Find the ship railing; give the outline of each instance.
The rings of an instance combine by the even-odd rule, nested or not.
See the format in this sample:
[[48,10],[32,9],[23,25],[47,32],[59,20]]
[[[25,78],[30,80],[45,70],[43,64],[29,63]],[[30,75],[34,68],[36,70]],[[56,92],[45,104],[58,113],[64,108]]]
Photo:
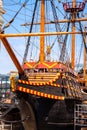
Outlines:
[[54,77],[59,73],[55,72],[57,73],[47,73],[43,72],[45,73],[41,72],[39,73],[27,73],[27,75],[32,76],[36,76],[40,77],[41,76],[46,77],[44,76],[49,77],[49,76],[52,77],[53,76]]
[[12,130],[12,124],[1,124],[0,126],[0,130]]
[[74,110],[74,130],[76,130],[77,127],[82,127],[80,128],[86,127],[87,129],[87,104],[76,104]]
[[72,2],[65,2],[67,3],[63,3],[64,10],[67,12],[71,12],[74,11],[74,10],[79,12],[84,10],[85,6],[85,2],[76,2],[75,4],[75,8],[73,5],[75,3]]
[[32,73],[34,74],[28,73],[28,75],[27,75],[29,80],[32,81],[44,81],[42,82],[47,81],[48,81],[52,79],[54,79],[59,76],[56,76],[59,74],[57,73]]

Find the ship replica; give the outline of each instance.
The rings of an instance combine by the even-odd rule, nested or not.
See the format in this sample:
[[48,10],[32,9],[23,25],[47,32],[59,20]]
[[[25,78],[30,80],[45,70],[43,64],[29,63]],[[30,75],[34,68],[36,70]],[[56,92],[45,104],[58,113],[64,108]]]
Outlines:
[[[12,103],[8,105],[5,101],[3,104],[5,105],[1,105],[2,114],[1,119],[4,123],[9,123],[13,124],[13,129],[32,130],[39,130],[70,129],[74,129],[74,106],[77,104],[82,104],[83,100],[82,94],[81,89],[82,91],[82,85],[86,86],[86,78],[79,78],[79,75],[75,71],[75,35],[77,34],[82,35],[84,48],[84,60],[86,57],[87,49],[87,45],[85,39],[86,35],[86,31],[82,29],[81,20],[86,22],[86,18],[80,19],[79,14],[84,10],[86,2],[85,1],[77,2],[74,0],[71,2],[64,2],[62,3],[64,11],[69,15],[66,16],[68,20],[60,20],[57,12],[56,11],[57,5],[54,5],[59,3],[58,1],[50,0],[36,0],[34,4],[35,4],[32,16],[31,24],[26,23],[21,26],[30,26],[30,30],[29,33],[23,34],[5,34],[4,29],[13,22],[13,19],[5,26],[1,30],[0,38],[5,47],[14,63],[18,70],[19,77],[16,79],[14,75],[11,75],[10,80],[11,78],[11,90],[15,95],[11,97]],[[8,37],[23,37],[28,36],[28,41],[26,47],[22,65],[21,66],[13,51],[9,43]],[[28,63],[26,59],[30,43],[31,37],[38,37],[37,44],[40,40],[40,49],[39,54],[38,52],[39,57],[37,61],[31,59]],[[51,60],[51,52],[56,40],[56,45],[60,44],[60,48],[58,49],[55,46],[55,50],[57,49],[57,52],[60,52],[59,60],[57,61]],[[68,53],[66,48],[66,44],[69,34],[73,35],[71,40],[70,38],[70,42],[72,41],[71,61],[69,63],[68,57]],[[37,8],[41,7],[40,8],[40,21],[35,23],[34,19]],[[67,28],[66,33],[62,31],[59,23],[67,23]],[[49,17],[45,15],[48,14],[47,8],[52,8],[51,16],[54,20],[53,21],[49,20]],[[40,32],[33,33],[33,26],[40,26]],[[79,23],[80,31],[76,32],[75,26],[75,22]],[[51,25],[47,29],[50,30],[52,24],[52,31],[46,31],[47,25]],[[85,59],[84,72],[86,75],[86,61]],[[26,6],[26,2],[23,2],[22,8]],[[21,9],[20,9],[14,17],[16,17]],[[72,25],[72,29],[69,30],[70,25]],[[49,7],[47,3],[51,4]],[[53,54],[52,53],[52,57],[55,58]],[[52,39],[55,42],[51,42]],[[77,129],[80,130],[79,126]],[[36,56],[34,52],[32,53]],[[38,3],[40,4],[38,7]],[[48,44],[49,38],[50,40]],[[2,13],[3,15],[3,10]]]

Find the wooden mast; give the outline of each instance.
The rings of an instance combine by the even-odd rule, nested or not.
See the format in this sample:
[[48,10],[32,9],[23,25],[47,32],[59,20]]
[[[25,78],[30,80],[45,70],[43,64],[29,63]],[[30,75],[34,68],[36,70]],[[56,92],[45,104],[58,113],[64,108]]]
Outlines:
[[[71,59],[71,64],[73,70],[75,66],[75,34],[72,34],[72,46]],[[76,13],[75,9],[72,13],[72,21],[73,19],[72,26],[72,32],[75,32],[75,21],[76,17]],[[72,5],[74,9],[76,5],[76,0],[73,0],[73,1]]]
[[[44,1],[46,0],[41,0],[41,19],[40,32],[44,32],[44,27],[45,19],[45,15],[44,6],[45,2]],[[45,60],[44,49],[44,35],[43,35],[41,36],[40,37],[40,62],[43,62]]]
[[[87,59],[86,54],[86,50],[84,46],[84,79],[86,87],[87,85],[87,81],[86,68],[86,57]],[[85,45],[86,43],[86,33],[84,39],[85,41]],[[86,31],[86,26],[85,28],[85,33]]]

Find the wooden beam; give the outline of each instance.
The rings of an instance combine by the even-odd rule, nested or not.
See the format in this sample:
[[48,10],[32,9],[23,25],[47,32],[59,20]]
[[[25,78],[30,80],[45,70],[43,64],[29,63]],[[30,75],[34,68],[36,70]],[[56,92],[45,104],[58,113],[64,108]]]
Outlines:
[[[67,19],[63,20],[59,20],[54,22],[54,21],[45,22],[45,24],[49,24],[60,23],[73,22],[86,21],[87,21],[87,18],[80,18],[78,19],[74,19],[76,20],[70,19],[72,20],[65,20]],[[21,24],[21,26],[30,26],[32,24],[28,23],[24,23],[26,24]],[[34,25],[38,25],[42,23],[39,22],[35,22],[37,23],[34,23]]]
[[19,73],[19,74],[23,74],[24,73],[23,69],[15,55],[7,39],[5,38],[1,38],[1,40],[5,47],[12,60],[16,67]]
[[[21,37],[34,36],[41,36],[45,35],[43,36],[56,35],[60,35],[73,34],[83,34],[80,32],[46,32],[42,33],[27,33],[13,34],[0,34],[0,38],[7,37]],[[84,32],[82,33],[87,35],[87,32]]]

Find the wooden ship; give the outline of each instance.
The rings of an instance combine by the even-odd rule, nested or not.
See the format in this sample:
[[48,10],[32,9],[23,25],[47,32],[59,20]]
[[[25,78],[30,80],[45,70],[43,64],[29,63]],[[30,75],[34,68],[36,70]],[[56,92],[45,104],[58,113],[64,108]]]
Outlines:
[[[86,72],[86,59],[87,53],[86,34],[87,34],[85,29],[83,32],[80,21],[86,21],[87,19],[87,18],[79,18],[79,13],[80,13],[84,10],[86,3],[86,1],[77,2],[74,0],[71,2],[63,2],[63,7],[65,12],[69,14],[69,18],[65,20],[59,20],[55,9],[56,8],[54,0],[36,0],[34,4],[35,4],[31,22],[31,24],[25,24],[21,26],[30,26],[30,30],[29,33],[23,34],[25,33],[11,34],[6,34],[4,30],[13,22],[13,18],[7,25],[2,28],[1,26],[1,31],[0,38],[2,42],[10,56],[18,71],[18,78],[17,75],[12,75],[10,76],[11,84],[11,90],[13,93],[13,97],[12,95],[11,100],[12,101],[10,104],[5,102],[1,104],[1,113],[2,111],[1,120],[6,124],[13,124],[13,130],[17,129],[24,130],[41,130],[68,129],[73,130],[74,128],[74,106],[77,104],[82,104],[83,100],[82,92],[83,84],[85,88],[87,83]],[[74,71],[75,67],[75,35],[77,34],[81,34],[83,39],[84,49],[84,75],[85,76],[81,77]],[[20,63],[16,57],[16,56],[9,43],[8,37],[24,37],[27,36],[28,38],[28,43],[26,47],[22,66]],[[54,44],[54,42],[51,46],[47,44],[47,48],[44,47],[46,41],[45,37],[50,36],[52,37],[55,36],[57,37],[57,40],[62,39],[62,34],[66,37],[62,40],[63,42],[60,49],[60,54],[59,61],[52,61],[50,60],[50,56],[51,50]],[[30,43],[30,38],[35,36],[39,36],[40,44],[39,58],[38,61],[33,61],[27,62],[26,59],[27,54],[29,45]],[[64,59],[66,51],[66,43],[67,37],[70,33],[72,36],[72,43],[71,60],[68,64],[67,59],[65,63]],[[45,6],[48,1],[51,5],[54,18],[54,21],[45,21],[45,13],[47,13],[45,10]],[[40,22],[36,23],[34,23],[34,17],[38,2],[39,3],[41,4],[40,13],[41,11],[40,18]],[[56,25],[55,26],[56,30],[55,32],[45,32],[45,24],[47,25],[52,24]],[[59,24],[60,23],[68,23],[66,32],[61,32],[63,31],[58,30]],[[40,25],[40,32],[33,33],[32,31],[33,25]],[[76,33],[75,24],[75,23],[79,22],[80,31]],[[69,23],[72,23],[72,29],[70,32],[69,29]],[[26,2],[24,2],[22,6],[22,7],[26,7]],[[4,11],[2,7],[1,11],[1,15],[3,15]],[[45,52],[45,48],[46,50],[47,57],[46,58]],[[79,130],[82,128],[78,127],[76,128]],[[19,10],[15,16],[17,15]]]

